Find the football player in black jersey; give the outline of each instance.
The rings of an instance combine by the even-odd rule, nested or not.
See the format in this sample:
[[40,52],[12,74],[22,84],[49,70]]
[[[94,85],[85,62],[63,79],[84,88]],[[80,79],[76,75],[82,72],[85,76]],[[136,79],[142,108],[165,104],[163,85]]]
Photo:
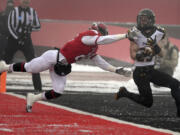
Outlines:
[[164,28],[156,26],[155,23],[155,15],[153,11],[149,9],[143,9],[138,13],[137,18],[137,26],[135,26],[129,30],[129,35],[133,35],[133,37],[129,38],[130,42],[130,55],[131,57],[134,61],[135,69],[133,73],[133,79],[138,88],[139,94],[137,94],[130,92],[124,87],[120,87],[119,91],[115,94],[115,99],[117,100],[122,97],[125,97],[130,99],[146,107],[151,107],[153,103],[152,88],[151,90],[150,83],[154,83],[156,85],[170,88],[172,96],[175,100],[175,101],[177,108],[177,116],[180,117],[180,82],[176,79],[165,73],[158,71],[154,69],[155,60],[154,56],[158,55],[162,56],[163,54],[163,50],[162,45],[161,43],[166,34]]

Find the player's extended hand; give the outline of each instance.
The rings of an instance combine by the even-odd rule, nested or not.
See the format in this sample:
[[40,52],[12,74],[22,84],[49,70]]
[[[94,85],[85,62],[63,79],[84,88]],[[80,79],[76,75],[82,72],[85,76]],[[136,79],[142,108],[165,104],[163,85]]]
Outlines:
[[145,55],[152,55],[153,53],[153,51],[151,47],[145,47],[144,50]]
[[137,39],[138,38],[138,34],[139,32],[135,30],[131,30],[131,29],[127,31],[127,38],[131,41],[133,41]]
[[147,45],[152,46],[156,45],[156,35],[154,39],[152,37],[148,38],[147,39]]
[[125,67],[119,67],[116,69],[116,73],[122,75],[126,77],[130,77],[132,73],[132,72],[131,68]]
[[154,39],[151,38],[151,37],[147,39],[147,45],[151,47],[154,53],[155,56],[157,54],[160,53],[161,49],[157,44],[156,37],[156,35]]
[[144,51],[145,53],[144,49],[143,47],[143,49],[139,49],[136,53],[136,60],[139,61],[144,61],[145,55]]
[[153,56],[153,49],[152,48],[147,46],[148,47],[140,48],[136,53],[136,60],[139,61],[143,62],[150,61],[152,60]]

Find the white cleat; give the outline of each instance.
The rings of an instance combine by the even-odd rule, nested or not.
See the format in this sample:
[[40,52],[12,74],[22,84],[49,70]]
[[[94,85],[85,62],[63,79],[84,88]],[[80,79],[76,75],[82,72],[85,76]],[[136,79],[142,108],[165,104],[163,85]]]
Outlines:
[[1,59],[0,64],[0,73],[4,72],[9,70],[9,66],[11,65],[6,64],[4,60],[3,62]]
[[28,93],[27,96],[26,102],[27,100],[26,107],[26,111],[28,112],[32,112],[32,105],[37,101],[45,99],[43,97],[43,93],[36,94],[30,93]]
[[32,112],[32,106],[35,101],[34,98],[35,95],[32,93],[28,93],[27,96],[26,102],[27,100],[26,107],[26,111],[28,112]]
[[32,106],[30,106],[26,105],[26,112],[31,113],[32,111]]

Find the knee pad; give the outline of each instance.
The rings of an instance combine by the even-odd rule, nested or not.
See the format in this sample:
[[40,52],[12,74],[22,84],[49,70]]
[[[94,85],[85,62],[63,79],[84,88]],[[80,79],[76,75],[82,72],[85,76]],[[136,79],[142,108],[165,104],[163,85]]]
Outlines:
[[58,93],[53,90],[48,90],[50,91],[45,92],[45,95],[46,99],[54,99],[59,97],[63,94]]
[[61,76],[64,76],[70,73],[71,71],[71,64],[65,65],[64,65],[59,62],[58,62],[54,65],[54,69],[55,73]]

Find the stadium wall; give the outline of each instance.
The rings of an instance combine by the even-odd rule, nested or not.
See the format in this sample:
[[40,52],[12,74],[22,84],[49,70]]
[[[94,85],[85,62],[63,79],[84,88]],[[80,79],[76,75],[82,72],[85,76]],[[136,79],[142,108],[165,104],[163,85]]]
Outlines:
[[[179,15],[180,9],[180,0],[31,0],[31,5],[37,10],[39,15],[41,19],[70,20],[78,20],[95,21],[118,22],[135,22],[136,20],[136,16],[139,10],[143,8],[149,8],[153,10],[156,14],[157,18],[157,23],[162,24],[169,24],[176,25],[176,24],[180,25],[180,19]],[[0,9],[1,11],[5,8],[7,0],[0,0]],[[14,0],[16,5],[17,5],[19,0]]]
[[157,18],[157,23],[162,24],[171,24],[175,25],[176,24],[180,25],[180,19],[179,15],[180,9],[180,0],[50,0],[31,0],[32,2],[33,7],[36,8],[41,19],[46,19],[67,20],[78,20],[95,21],[118,22],[135,22],[137,14],[141,8],[148,8],[152,9],[155,13]]

